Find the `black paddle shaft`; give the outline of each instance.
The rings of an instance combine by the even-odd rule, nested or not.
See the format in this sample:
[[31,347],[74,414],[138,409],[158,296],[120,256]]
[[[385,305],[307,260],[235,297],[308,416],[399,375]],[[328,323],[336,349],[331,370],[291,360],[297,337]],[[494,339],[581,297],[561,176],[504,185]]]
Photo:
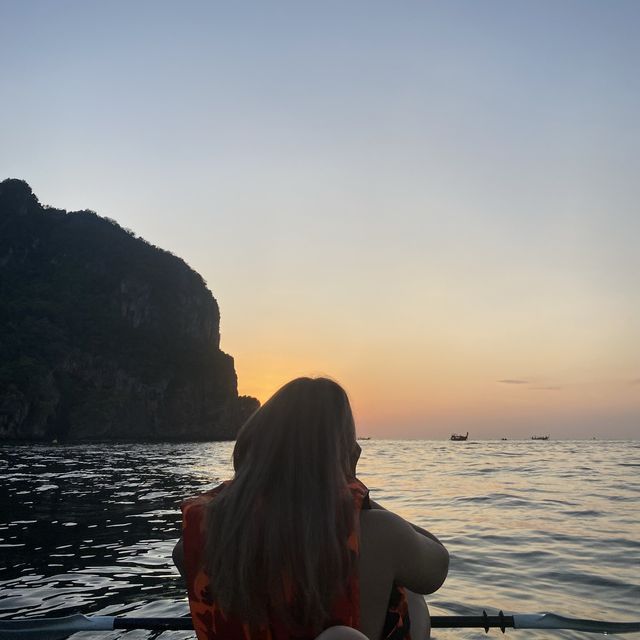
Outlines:
[[[504,633],[506,628],[514,628],[514,616],[505,616],[501,610],[497,616],[488,616],[484,610],[482,616],[431,616],[431,628],[482,628],[487,632],[492,628],[498,628]],[[114,617],[114,629],[130,630],[135,629],[141,629],[162,631],[169,630],[193,630],[192,617],[173,618]]]
[[514,616],[505,616],[501,610],[497,616],[488,616],[485,610],[482,616],[431,616],[431,628],[483,628],[487,634],[490,628],[499,628],[504,633],[506,628],[514,628]]

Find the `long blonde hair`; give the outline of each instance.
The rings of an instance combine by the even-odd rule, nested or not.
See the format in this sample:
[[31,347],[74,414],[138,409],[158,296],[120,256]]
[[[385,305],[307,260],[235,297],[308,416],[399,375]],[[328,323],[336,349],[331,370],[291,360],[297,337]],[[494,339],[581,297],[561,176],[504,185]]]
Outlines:
[[347,394],[337,383],[326,378],[298,378],[285,385],[257,410],[240,431],[234,451],[234,480],[211,504],[207,513],[206,568],[210,578],[212,596],[224,612],[233,612],[252,625],[264,624],[271,610],[289,624],[319,630],[329,617],[332,602],[346,585],[353,561],[347,550],[346,541],[354,525],[354,507],[347,483],[355,472],[356,438],[353,418]]

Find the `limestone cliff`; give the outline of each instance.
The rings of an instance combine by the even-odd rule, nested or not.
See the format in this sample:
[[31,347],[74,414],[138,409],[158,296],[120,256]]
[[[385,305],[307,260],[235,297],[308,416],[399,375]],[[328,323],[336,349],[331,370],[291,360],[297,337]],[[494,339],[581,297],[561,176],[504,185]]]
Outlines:
[[41,206],[25,181],[6,180],[0,184],[0,438],[39,439],[232,439],[240,423],[259,405],[254,398],[238,397],[233,358],[219,350],[219,307],[202,278],[181,259],[150,244],[108,219],[89,211],[69,212]]

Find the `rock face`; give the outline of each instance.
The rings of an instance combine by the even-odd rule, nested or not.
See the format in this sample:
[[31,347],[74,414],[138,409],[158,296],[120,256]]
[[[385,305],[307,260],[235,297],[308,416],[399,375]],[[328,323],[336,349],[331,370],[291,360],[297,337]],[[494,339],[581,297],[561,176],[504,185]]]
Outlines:
[[69,212],[41,206],[26,182],[11,179],[0,183],[0,439],[179,439],[233,439],[239,426],[259,405],[254,398],[238,397],[233,358],[219,350],[219,307],[202,278],[181,259],[150,244],[108,219],[89,211]]

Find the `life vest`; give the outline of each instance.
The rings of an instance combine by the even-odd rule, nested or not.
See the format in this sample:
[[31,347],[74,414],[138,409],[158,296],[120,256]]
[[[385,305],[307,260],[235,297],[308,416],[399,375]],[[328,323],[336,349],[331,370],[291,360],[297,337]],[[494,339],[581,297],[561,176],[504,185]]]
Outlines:
[[[199,640],[310,640],[318,634],[311,630],[289,629],[284,623],[273,616],[259,629],[250,629],[246,622],[230,613],[221,610],[211,596],[209,577],[204,569],[205,531],[205,516],[207,507],[231,482],[226,482],[198,496],[187,500],[181,505],[183,516],[183,533],[184,565],[187,582],[189,604],[194,627]],[[349,485],[354,507],[354,527],[345,543],[352,556],[354,570],[342,595],[337,597],[331,608],[331,615],[325,626],[343,625],[358,629],[360,625],[360,592],[357,568],[357,560],[359,553],[359,513],[362,508],[369,508],[368,488],[355,478]]]

